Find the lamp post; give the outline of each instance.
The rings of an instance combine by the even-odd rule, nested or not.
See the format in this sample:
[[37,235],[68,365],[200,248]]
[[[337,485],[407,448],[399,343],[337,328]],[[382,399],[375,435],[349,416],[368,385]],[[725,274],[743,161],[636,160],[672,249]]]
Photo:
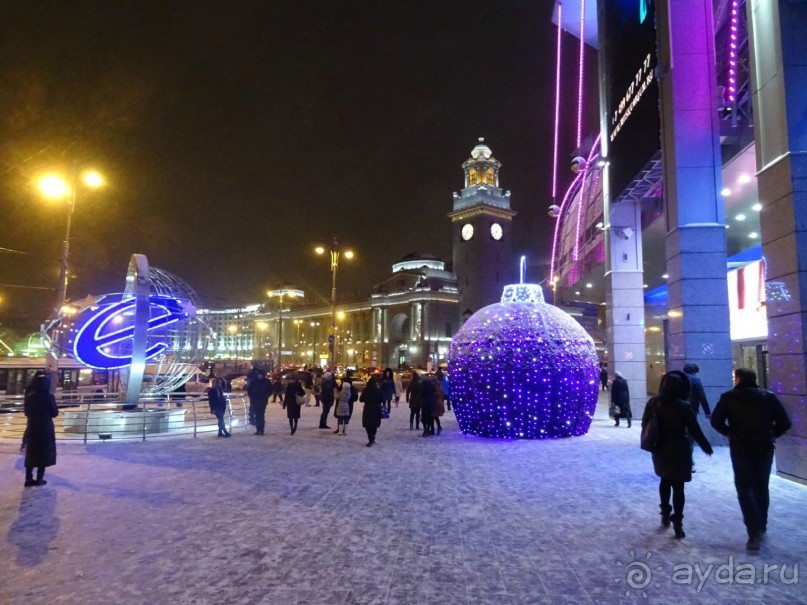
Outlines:
[[[258,337],[259,344],[258,348],[259,350],[258,355],[260,355],[261,359],[264,359],[266,341],[265,343],[265,332],[268,328],[268,323],[262,321],[258,321],[255,325]],[[253,346],[254,349],[254,343]]]
[[[57,290],[56,305],[55,309],[57,314],[61,313],[66,301],[69,278],[69,245],[73,214],[76,206],[78,188],[80,182],[87,187],[94,189],[104,185],[104,179],[101,174],[93,170],[87,170],[80,174],[78,168],[74,167],[71,186],[61,175],[50,173],[40,178],[37,183],[40,193],[46,198],[57,201],[69,199],[65,237],[62,243],[62,248],[60,258],[60,276]],[[46,367],[51,379],[51,388],[54,392],[58,385],[58,368],[59,354],[46,356]],[[56,343],[58,348],[61,343]]]
[[[336,349],[336,280],[339,263],[340,255],[344,254],[344,257],[349,260],[354,258],[354,252],[350,249],[342,249],[339,244],[338,239],[334,237],[331,249],[321,245],[317,246],[314,251],[319,255],[323,255],[328,251],[330,255],[330,264],[332,275],[331,308],[331,325],[329,331],[330,365],[335,369]],[[331,336],[333,340],[331,343]]]
[[267,296],[278,298],[279,304],[278,314],[277,345],[277,359],[275,371],[280,371],[282,368],[282,327],[283,299],[286,297],[295,298],[304,296],[304,292],[291,286],[281,286],[280,288],[267,292]]
[[293,352],[292,359],[292,365],[297,365],[296,354],[297,350],[299,346],[299,327],[304,321],[300,319],[295,319],[293,322],[295,326],[295,336]]

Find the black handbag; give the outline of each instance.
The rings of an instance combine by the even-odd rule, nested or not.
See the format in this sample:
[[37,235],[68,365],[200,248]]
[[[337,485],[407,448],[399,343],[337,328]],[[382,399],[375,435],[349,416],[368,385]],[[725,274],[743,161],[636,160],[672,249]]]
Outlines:
[[655,398],[648,403],[651,407],[650,413],[647,421],[643,427],[641,433],[640,445],[641,449],[650,452],[654,452],[657,448],[660,435],[657,412],[657,402]]

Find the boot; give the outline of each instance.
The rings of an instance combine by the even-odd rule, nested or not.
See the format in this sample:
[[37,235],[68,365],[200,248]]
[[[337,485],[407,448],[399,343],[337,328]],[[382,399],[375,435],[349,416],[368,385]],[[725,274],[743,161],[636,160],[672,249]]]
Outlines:
[[671,515],[670,518],[672,522],[675,534],[675,538],[679,540],[685,538],[685,533],[683,529],[682,523],[683,515]]
[[413,422],[410,421],[409,430],[413,430]]
[[670,523],[671,521],[670,516],[672,508],[669,504],[660,504],[659,506],[661,510],[660,514],[661,516],[661,523],[662,527],[666,528],[670,528]]
[[620,422],[619,419],[616,419],[614,427],[618,427],[620,426]]
[[631,428],[631,419],[629,419],[631,418],[627,419],[627,427],[630,428]]

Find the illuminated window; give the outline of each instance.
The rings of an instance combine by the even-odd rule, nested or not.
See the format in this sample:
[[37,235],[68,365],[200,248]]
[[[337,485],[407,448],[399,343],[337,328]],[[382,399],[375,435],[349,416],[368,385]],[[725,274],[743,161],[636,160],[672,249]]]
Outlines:
[[475,169],[471,169],[469,173],[469,186],[475,185],[477,182],[477,173]]
[[491,167],[487,170],[486,177],[486,182],[491,185],[495,185],[495,176],[494,171]]

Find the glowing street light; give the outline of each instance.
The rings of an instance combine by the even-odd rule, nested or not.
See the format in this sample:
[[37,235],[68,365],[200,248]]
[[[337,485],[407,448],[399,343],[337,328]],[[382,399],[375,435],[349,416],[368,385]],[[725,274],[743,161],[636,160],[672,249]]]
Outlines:
[[[69,276],[69,244],[73,213],[76,205],[79,180],[86,186],[92,188],[97,188],[104,184],[104,178],[97,171],[86,171],[80,175],[77,168],[73,168],[72,187],[65,178],[55,173],[44,174],[37,182],[37,186],[41,194],[46,198],[52,200],[69,200],[65,238],[63,242],[60,263],[60,277],[57,289],[56,312],[60,312],[65,305]],[[58,384],[58,355],[51,354],[46,357],[46,368],[51,378],[51,388],[55,391]]]
[[[344,255],[345,258],[349,260],[354,258],[354,252],[350,249],[342,249],[339,244],[337,238],[333,238],[332,247],[328,249],[322,245],[315,246],[314,251],[319,255],[324,255],[326,251],[330,253],[330,263],[332,275],[331,310],[331,324],[329,332],[329,347],[330,349],[329,362],[331,367],[335,369],[336,349],[336,279],[340,255]],[[330,342],[331,338],[334,342]]]

